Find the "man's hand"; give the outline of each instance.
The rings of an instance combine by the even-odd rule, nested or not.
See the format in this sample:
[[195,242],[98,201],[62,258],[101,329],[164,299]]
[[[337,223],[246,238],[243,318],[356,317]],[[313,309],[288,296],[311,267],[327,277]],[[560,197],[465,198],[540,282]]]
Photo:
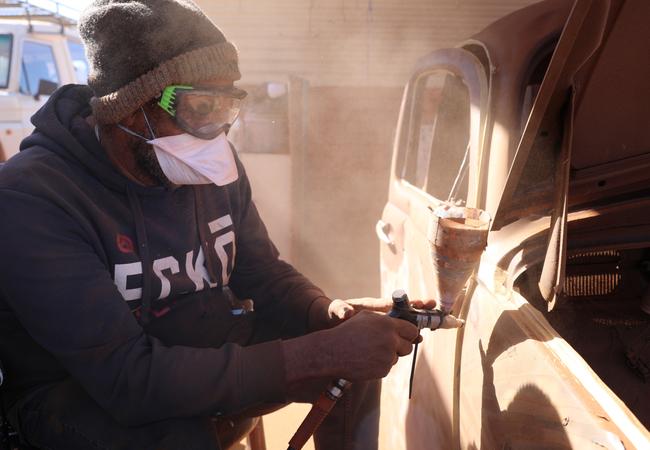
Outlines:
[[355,308],[344,301],[339,299],[334,299],[328,307],[328,317],[333,324],[336,325],[342,322],[347,319],[351,318],[355,313]]
[[412,351],[413,343],[418,337],[418,328],[406,321],[367,311],[362,311],[334,328],[314,333],[284,342],[285,359],[289,384],[315,378],[344,378],[352,381],[383,378],[397,361],[398,357],[407,355]]
[[398,357],[408,355],[412,350],[414,341],[418,338],[419,333],[417,327],[406,321],[367,311],[362,311],[336,328],[329,331],[331,342],[331,365],[338,368],[341,377],[351,381],[381,378],[387,375],[391,368],[397,361]]
[[322,296],[312,304],[309,311],[309,330],[316,331],[330,328],[335,326],[347,319],[353,316],[355,312],[354,308],[343,301],[338,299],[334,300],[330,300]]
[[[349,299],[344,300],[340,299],[330,300],[323,297],[316,300],[310,309],[309,316],[309,329],[313,331],[321,330],[333,327],[350,318],[360,311],[373,311],[386,313],[391,310],[393,303],[391,298],[378,298],[368,297]],[[431,298],[426,300],[411,300],[410,304],[416,308],[432,309],[436,307],[437,302]]]

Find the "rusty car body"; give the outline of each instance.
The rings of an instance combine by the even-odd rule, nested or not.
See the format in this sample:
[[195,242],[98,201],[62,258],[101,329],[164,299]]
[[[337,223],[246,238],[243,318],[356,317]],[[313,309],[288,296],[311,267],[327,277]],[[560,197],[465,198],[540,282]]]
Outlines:
[[650,285],[650,8],[647,0],[546,0],[506,16],[457,47],[437,50],[421,59],[405,89],[394,145],[388,200],[376,230],[380,240],[382,295],[389,296],[395,288],[405,288],[412,298],[427,298],[435,291],[426,232],[433,210],[445,201],[485,209],[493,220],[479,270],[456,301],[453,312],[467,321],[464,329],[424,332],[416,363],[412,400],[407,399],[411,358],[402,358],[383,382],[380,441],[385,449],[650,449]]

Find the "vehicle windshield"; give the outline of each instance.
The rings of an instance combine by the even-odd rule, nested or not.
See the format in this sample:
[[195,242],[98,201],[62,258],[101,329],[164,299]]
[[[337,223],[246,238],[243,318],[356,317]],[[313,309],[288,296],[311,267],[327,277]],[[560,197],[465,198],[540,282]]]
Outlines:
[[12,43],[12,34],[0,34],[0,88],[8,88],[9,77],[10,63]]

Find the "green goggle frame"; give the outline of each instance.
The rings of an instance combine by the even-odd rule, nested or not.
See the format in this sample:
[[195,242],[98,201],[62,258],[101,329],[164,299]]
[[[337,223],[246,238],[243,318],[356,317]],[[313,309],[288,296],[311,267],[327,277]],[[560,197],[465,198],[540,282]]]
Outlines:
[[177,91],[180,90],[193,90],[194,87],[187,85],[170,85],[165,88],[162,92],[161,97],[158,103],[159,106],[173,117],[176,115],[176,111],[175,107]]
[[233,86],[219,87],[197,87],[186,85],[170,85],[163,90],[157,104],[172,117],[180,128],[200,138],[209,139],[215,137],[222,131],[227,131],[237,118],[241,107],[241,103],[247,95],[246,91]]

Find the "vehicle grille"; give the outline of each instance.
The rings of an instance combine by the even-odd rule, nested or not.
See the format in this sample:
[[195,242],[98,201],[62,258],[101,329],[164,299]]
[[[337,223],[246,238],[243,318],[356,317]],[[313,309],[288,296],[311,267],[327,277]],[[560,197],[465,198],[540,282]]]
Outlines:
[[589,252],[576,254],[568,256],[567,261],[567,274],[564,285],[564,294],[569,297],[591,297],[606,296],[614,293],[622,281],[622,276],[619,265],[621,256],[619,251],[614,250],[606,250],[608,251]]

